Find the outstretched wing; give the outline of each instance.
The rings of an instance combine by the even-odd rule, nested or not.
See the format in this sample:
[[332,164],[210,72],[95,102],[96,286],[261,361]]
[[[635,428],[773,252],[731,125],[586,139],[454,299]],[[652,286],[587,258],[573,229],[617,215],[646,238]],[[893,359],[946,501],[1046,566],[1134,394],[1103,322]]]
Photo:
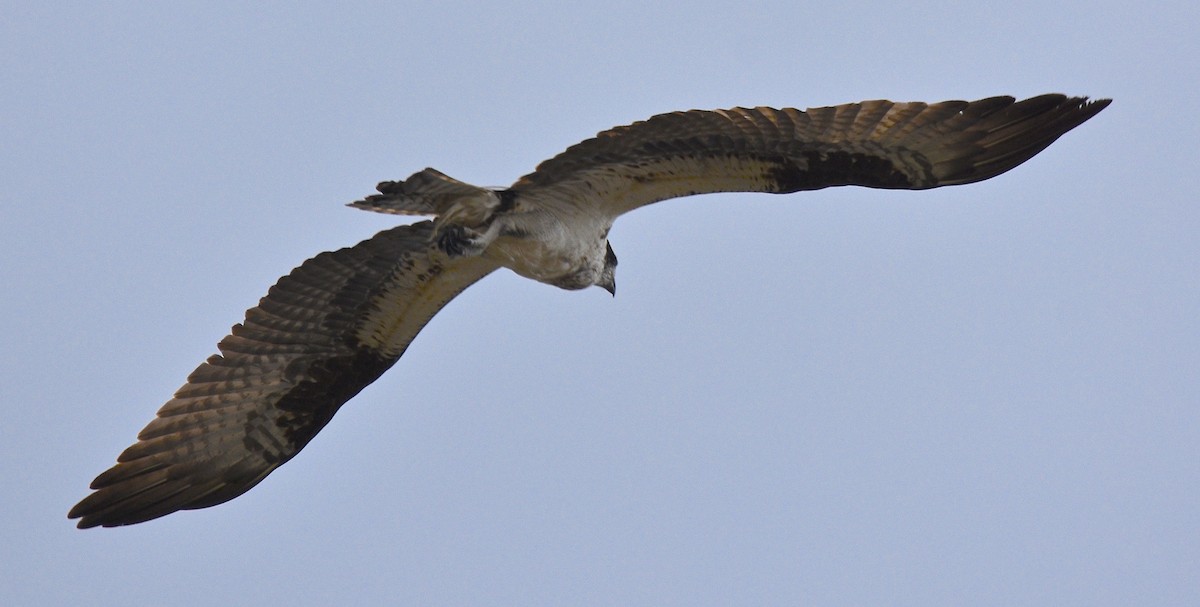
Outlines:
[[222,503],[244,493],[302,449],[330,420],[340,406],[389,368],[433,315],[461,291],[498,267],[479,257],[449,260],[430,256],[431,221],[386,230],[353,247],[320,254],[283,277],[218,346],[220,353],[202,363],[138,436],[138,441],[119,456],[116,465],[97,477],[90,486],[95,490],[68,513],[82,527],[127,525],[160,517],[178,510],[202,508]]
[[1015,167],[1106,107],[1111,101],[1051,94],[1014,102],[1013,97],[996,97],[970,102],[962,101],[897,103],[881,100],[810,109],[735,108],[730,110],[673,112],[600,133],[545,162],[511,186],[517,195],[546,193],[545,200],[588,197],[612,216],[658,201],[693,194],[736,191],[784,193],[843,185],[898,189],[923,189],[985,180]]

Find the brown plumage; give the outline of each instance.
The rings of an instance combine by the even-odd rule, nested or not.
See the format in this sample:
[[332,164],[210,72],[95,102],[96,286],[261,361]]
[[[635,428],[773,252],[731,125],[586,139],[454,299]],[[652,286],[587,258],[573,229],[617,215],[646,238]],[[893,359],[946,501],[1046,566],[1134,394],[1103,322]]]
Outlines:
[[565,289],[601,286],[615,294],[616,257],[606,238],[614,219],[625,212],[656,201],[693,194],[731,191],[785,193],[842,185],[898,189],[923,189],[985,180],[1018,166],[1110,103],[1050,94],[1016,102],[1010,97],[931,104],[872,101],[806,110],[763,108],[675,112],[600,133],[545,162],[504,190],[481,189],[427,168],[404,181],[379,183],[379,192],[350,206],[386,213],[432,215],[437,219],[387,230],[353,247],[318,255],[283,277],[218,346],[220,353],[202,363],[112,467],[92,481],[92,493],[70,511],[80,527],[125,525],[145,521],[182,509],[206,508],[243,494],[304,447],[342,405],[391,366],[432,316],[457,294],[498,267]]
[[511,188],[519,192],[550,188],[568,188],[587,182],[607,186],[596,194],[623,212],[650,203],[685,195],[721,191],[787,193],[843,185],[896,189],[922,189],[980,181],[996,176],[1031,158],[1062,135],[1104,109],[1111,101],[1047,94],[1017,102],[1011,97],[994,97],[972,102],[902,103],[880,100],[813,109],[734,108],[729,110],[673,112],[605,131],[540,164],[534,172],[519,179]]
[[149,520],[182,509],[201,508],[221,503],[244,493],[297,453],[327,423],[341,405],[389,368],[430,317],[455,295],[499,266],[477,257],[433,261],[427,253],[432,224],[428,221],[387,230],[353,247],[320,254],[281,278],[218,346],[220,352],[201,364],[137,437],[139,441],[124,451],[114,466],[91,482],[95,491],[73,508],[68,516],[80,519],[78,527],[125,525]]

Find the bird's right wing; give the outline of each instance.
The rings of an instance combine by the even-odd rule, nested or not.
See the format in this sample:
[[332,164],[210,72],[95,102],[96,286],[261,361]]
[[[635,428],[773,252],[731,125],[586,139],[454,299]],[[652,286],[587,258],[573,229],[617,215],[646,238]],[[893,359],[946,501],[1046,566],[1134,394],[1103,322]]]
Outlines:
[[1107,106],[1110,101],[1050,94],[1019,101],[1006,97],[932,103],[877,100],[811,109],[735,108],[726,110],[674,112],[605,131],[540,164],[534,172],[519,179],[510,189],[518,196],[548,201],[588,200],[610,218],[659,200],[712,192],[754,192],[787,193],[843,185],[896,189],[922,189],[980,181],[998,175],[1022,163]]
[[389,368],[433,315],[460,292],[498,267],[479,257],[450,259],[430,253],[431,221],[389,229],[353,247],[320,254],[283,277],[218,346],[220,353],[202,363],[138,436],[138,441],[119,456],[118,463],[92,481],[93,492],[71,510],[68,518],[79,518],[79,528],[126,525],[153,519],[178,510],[202,508],[222,503],[244,493],[302,449],[330,420],[339,407]]

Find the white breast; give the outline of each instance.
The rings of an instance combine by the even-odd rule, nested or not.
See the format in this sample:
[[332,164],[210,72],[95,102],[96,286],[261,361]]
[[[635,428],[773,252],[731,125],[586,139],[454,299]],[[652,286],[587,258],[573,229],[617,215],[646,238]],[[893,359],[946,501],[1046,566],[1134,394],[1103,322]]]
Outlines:
[[583,288],[594,284],[603,268],[608,229],[612,225],[602,218],[584,214],[567,213],[565,218],[549,210],[541,209],[530,212],[513,214],[501,218],[500,233],[483,255],[523,276],[544,283],[571,289]]

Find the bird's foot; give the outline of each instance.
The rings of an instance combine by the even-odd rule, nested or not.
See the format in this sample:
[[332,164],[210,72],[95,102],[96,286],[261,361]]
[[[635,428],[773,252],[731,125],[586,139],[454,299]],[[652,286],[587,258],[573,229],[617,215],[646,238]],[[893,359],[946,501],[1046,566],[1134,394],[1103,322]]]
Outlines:
[[440,229],[436,237],[436,247],[450,257],[477,256],[481,254],[486,247],[484,234],[460,225],[447,225]]

